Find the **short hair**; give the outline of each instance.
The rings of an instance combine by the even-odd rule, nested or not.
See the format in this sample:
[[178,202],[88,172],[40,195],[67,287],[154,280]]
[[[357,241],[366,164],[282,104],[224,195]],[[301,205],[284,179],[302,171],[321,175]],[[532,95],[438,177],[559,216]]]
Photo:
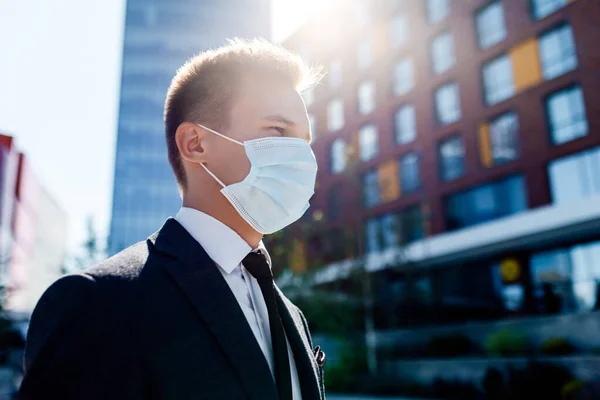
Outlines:
[[171,83],[167,93],[164,110],[165,134],[169,161],[178,184],[182,188],[186,188],[186,179],[181,156],[176,143],[175,134],[180,124],[184,122],[202,123],[218,130],[226,129],[230,122],[231,106],[242,78],[250,74],[256,74],[288,82],[301,93],[315,86],[321,78],[321,68],[308,66],[300,56],[278,45],[273,44],[263,39],[248,40],[236,38],[229,41],[221,47],[200,53],[189,60],[178,70]]

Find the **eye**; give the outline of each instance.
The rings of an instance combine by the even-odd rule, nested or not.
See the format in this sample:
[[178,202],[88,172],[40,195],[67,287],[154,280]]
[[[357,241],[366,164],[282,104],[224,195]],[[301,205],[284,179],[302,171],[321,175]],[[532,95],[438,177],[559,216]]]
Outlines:
[[285,129],[280,127],[274,126],[268,128],[271,130],[274,130],[278,132],[280,135],[284,135],[285,131]]

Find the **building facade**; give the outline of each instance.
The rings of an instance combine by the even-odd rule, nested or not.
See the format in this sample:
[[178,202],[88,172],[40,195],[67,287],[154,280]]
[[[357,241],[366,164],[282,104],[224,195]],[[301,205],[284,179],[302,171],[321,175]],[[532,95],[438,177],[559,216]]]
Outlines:
[[223,44],[226,39],[236,37],[270,37],[269,0],[229,0],[215,1],[193,0],[128,0],[127,4],[123,51],[123,60],[111,227],[109,238],[109,253],[114,254],[130,245],[147,237],[159,228],[166,218],[176,213],[181,203],[174,177],[168,162],[164,135],[163,108],[167,89],[176,71],[188,59],[202,50]]
[[2,189],[0,193],[0,199],[1,203],[0,210],[0,267],[1,265],[0,274],[3,284],[6,285],[8,276],[10,262],[14,240],[13,223],[13,216],[15,205],[16,182],[18,173],[19,154],[14,144],[14,138],[4,135],[0,135],[0,163],[1,167],[0,172],[0,186]]
[[326,285],[344,278],[352,267],[361,264],[372,274],[376,288],[375,326],[381,333],[408,327],[440,325],[550,313],[571,313],[598,309],[600,270],[600,70],[600,2],[583,0],[482,1],[425,0],[421,1],[342,1],[328,13],[310,21],[283,44],[313,62],[324,65],[327,74],[322,84],[304,96],[313,130],[313,148],[320,166],[316,194],[304,223],[322,228],[290,230],[295,236],[290,269],[312,270],[317,284]]
[[37,216],[34,239],[35,245],[31,258],[27,283],[26,297],[24,298],[25,310],[33,310],[38,301],[49,286],[64,274],[64,270],[66,254],[67,226],[67,217],[63,209],[46,189],[40,186],[36,207],[37,211]]
[[30,165],[26,156],[18,151],[12,137],[0,135],[0,190],[2,203],[0,207],[0,240],[1,280],[4,291],[3,306],[8,310],[14,312],[31,312],[44,291],[62,275],[66,254],[67,217],[64,211],[40,183]]

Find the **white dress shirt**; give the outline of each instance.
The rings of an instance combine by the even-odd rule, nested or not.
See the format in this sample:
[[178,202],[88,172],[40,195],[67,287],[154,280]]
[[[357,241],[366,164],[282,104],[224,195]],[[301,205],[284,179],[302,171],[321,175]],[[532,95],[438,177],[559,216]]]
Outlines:
[[[175,218],[195,240],[199,242],[208,255],[216,264],[235,297],[268,363],[274,379],[274,359],[267,307],[257,281],[242,265],[242,261],[253,249],[239,235],[226,225],[212,217],[200,211],[190,208],[182,207]],[[296,364],[288,341],[293,400],[302,400]],[[258,248],[263,248],[262,241]]]

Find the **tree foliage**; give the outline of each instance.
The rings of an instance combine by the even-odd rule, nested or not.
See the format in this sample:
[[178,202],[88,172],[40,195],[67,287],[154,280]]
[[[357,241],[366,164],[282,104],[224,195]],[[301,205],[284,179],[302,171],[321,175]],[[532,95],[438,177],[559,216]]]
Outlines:
[[69,257],[65,266],[63,269],[63,273],[72,273],[83,270],[101,262],[106,257],[106,246],[103,240],[99,236],[95,227],[94,217],[89,215],[86,220],[86,236],[80,247],[76,253]]

